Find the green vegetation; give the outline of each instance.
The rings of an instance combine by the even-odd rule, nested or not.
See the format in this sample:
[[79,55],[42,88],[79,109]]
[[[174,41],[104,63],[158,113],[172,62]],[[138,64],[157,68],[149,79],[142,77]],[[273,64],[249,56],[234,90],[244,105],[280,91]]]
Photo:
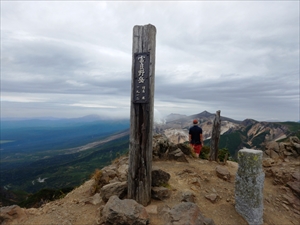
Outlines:
[[[50,121],[41,121],[37,120],[23,121],[1,121],[1,164],[0,179],[1,185],[11,191],[22,190],[28,193],[34,193],[42,189],[52,189],[52,190],[78,186],[88,179],[91,173],[97,168],[101,168],[107,165],[118,156],[128,152],[129,140],[129,136],[124,136],[115,140],[103,143],[88,149],[80,151],[70,150],[70,149],[96,141],[100,141],[129,127],[129,121],[94,121],[90,122],[66,119],[68,120]],[[2,199],[2,192],[0,196]]]
[[[220,162],[224,162],[224,161],[227,156],[227,160],[230,159],[231,159],[230,154],[227,148],[223,148],[218,150],[218,158]],[[202,159],[206,159],[207,160],[209,159],[210,147],[206,145],[204,145],[200,153],[200,156],[198,156]]]
[[[12,189],[20,189],[33,193],[43,188],[48,188],[55,189],[69,186],[73,187],[78,185],[89,179],[90,174],[97,168],[102,168],[110,164],[118,155],[122,155],[128,152],[129,141],[129,137],[128,135],[118,139],[98,146],[91,149],[71,154],[65,154],[57,155],[43,159],[28,163],[24,163],[22,167],[17,166],[13,167],[3,168],[1,172],[1,184],[10,185]],[[42,179],[46,178],[43,182],[39,182],[38,178]]]
[[206,159],[207,160],[209,156],[210,148],[209,146],[205,145],[202,147],[202,149],[199,156],[201,159]]
[[294,135],[298,137],[300,140],[300,123],[298,122],[280,122],[277,124],[280,124],[286,126],[293,134]]
[[73,190],[73,188],[63,188],[58,190],[48,189],[43,189],[34,194],[28,195],[27,199],[17,204],[21,207],[30,208],[35,208],[39,207],[43,204],[47,202],[62,198],[69,192]]

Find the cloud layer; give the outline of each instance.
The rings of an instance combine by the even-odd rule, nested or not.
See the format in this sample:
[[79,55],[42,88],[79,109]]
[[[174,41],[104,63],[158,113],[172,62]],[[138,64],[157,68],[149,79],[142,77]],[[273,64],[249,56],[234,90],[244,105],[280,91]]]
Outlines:
[[155,109],[161,114],[178,113],[190,115],[206,110],[212,112],[220,109],[222,115],[238,119],[252,118],[259,120],[300,120],[299,115],[299,1],[211,2],[97,2],[71,2],[67,1],[59,2],[22,2],[6,1],[1,4],[1,117],[27,117],[40,116],[73,117],[96,114],[108,117],[129,118],[131,74],[132,30],[135,25],[153,24],[157,28],[156,46]]

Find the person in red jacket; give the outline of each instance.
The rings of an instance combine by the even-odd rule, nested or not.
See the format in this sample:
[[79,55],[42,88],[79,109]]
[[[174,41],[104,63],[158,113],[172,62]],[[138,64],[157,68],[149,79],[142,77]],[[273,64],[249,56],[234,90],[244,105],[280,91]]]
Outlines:
[[201,129],[198,125],[198,120],[196,119],[193,120],[193,125],[189,130],[189,141],[197,157],[198,158],[202,149],[203,142],[202,127]]

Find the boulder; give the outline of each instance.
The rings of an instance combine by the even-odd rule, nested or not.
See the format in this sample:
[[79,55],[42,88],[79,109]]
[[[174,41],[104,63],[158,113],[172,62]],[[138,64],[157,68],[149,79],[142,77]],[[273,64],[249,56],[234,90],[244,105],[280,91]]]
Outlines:
[[152,187],[151,190],[151,197],[158,200],[163,200],[169,198],[171,194],[171,192],[168,188],[162,187]]
[[157,186],[157,187],[162,185],[167,184],[170,178],[170,174],[162,170],[155,167],[154,168],[153,166],[151,175],[152,177],[152,186]]
[[183,202],[179,204],[174,206],[171,210],[169,210],[167,218],[166,216],[167,221],[166,225],[215,225],[214,221],[212,219],[206,218],[204,217],[200,211],[199,207],[194,203],[188,202]]
[[108,201],[106,205],[104,207],[102,212],[101,219],[104,224],[111,225],[145,225],[149,223],[149,219],[150,219],[149,215],[146,210],[142,205],[131,199],[120,200],[117,196],[111,196]]
[[177,147],[186,155],[192,155],[192,149],[189,144],[181,143],[176,145],[178,146]]
[[186,158],[184,153],[179,149],[180,148],[176,149],[176,150],[169,153],[168,158],[170,160],[174,160],[180,162],[188,162],[188,160]]
[[227,167],[223,166],[220,166],[220,165],[216,167],[216,173],[218,177],[226,181],[229,181],[231,176],[229,171],[228,171]]
[[153,138],[152,144],[153,148],[153,157],[156,158],[163,159],[161,158],[166,158],[168,154],[170,151],[170,149],[174,148],[175,145],[174,144],[169,142],[167,138],[168,137],[166,137],[162,135],[155,135]]
[[127,182],[125,181],[123,182],[117,182],[109,184],[106,185],[102,187],[100,192],[100,196],[104,202],[107,202],[111,196],[115,195],[119,197],[119,198],[123,198],[126,196],[127,192]]

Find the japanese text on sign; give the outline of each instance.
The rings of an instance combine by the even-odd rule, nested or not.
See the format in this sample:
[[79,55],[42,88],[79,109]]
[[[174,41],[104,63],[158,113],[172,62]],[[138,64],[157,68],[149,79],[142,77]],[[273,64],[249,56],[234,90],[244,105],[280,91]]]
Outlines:
[[134,103],[147,103],[149,99],[149,62],[150,56],[149,58],[149,53],[137,53],[139,54],[135,54],[135,58],[134,77]]

